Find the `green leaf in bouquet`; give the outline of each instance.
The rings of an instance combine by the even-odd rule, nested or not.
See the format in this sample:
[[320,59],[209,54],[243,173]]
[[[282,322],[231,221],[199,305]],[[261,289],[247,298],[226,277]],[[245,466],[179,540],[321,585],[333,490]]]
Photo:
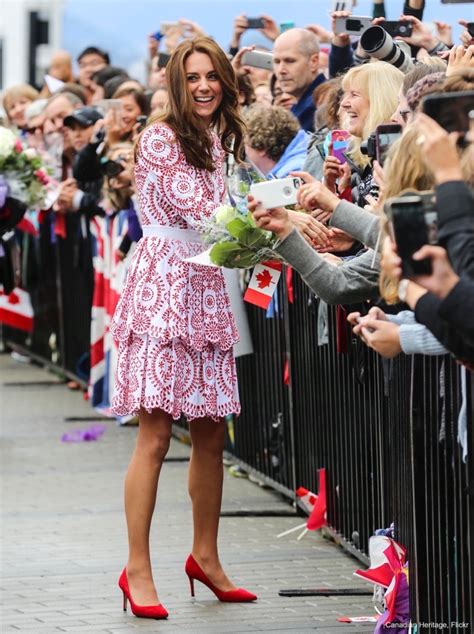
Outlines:
[[240,237],[243,231],[245,231],[248,226],[244,219],[240,218],[235,218],[226,224],[226,228],[230,235],[240,241]]
[[226,262],[232,254],[235,255],[242,248],[239,244],[235,242],[222,242],[214,245],[211,250],[209,254],[211,261],[215,264],[219,266],[226,266]]

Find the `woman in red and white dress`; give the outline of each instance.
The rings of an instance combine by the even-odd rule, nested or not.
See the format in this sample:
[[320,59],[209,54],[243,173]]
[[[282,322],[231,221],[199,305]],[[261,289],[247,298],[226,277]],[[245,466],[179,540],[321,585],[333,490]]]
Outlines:
[[153,618],[165,618],[169,614],[159,602],[152,575],[149,547],[149,534],[161,467],[169,446],[172,422],[184,414],[189,422],[192,450],[189,471],[189,492],[192,500],[194,531],[192,551],[185,565],[193,592],[195,578],[205,583],[221,601],[253,601],[257,596],[233,585],[221,567],[216,546],[222,494],[224,429],[223,416],[240,411],[236,372],[232,348],[238,337],[221,269],[188,263],[186,259],[205,250],[196,229],[222,202],[224,196],[223,161],[226,154],[232,152],[238,161],[242,144],[243,124],[238,112],[238,91],[234,72],[224,52],[208,37],[199,37],[179,45],[168,63],[169,108],[167,113],[146,128],[137,143],[135,173],[143,233],[130,265],[126,285],[110,327],[120,349],[112,407],[117,415],[139,413],[139,426],[136,447],[125,479],[125,507],[129,540],[129,559],[119,581],[124,597],[124,609],[128,598],[135,615]]

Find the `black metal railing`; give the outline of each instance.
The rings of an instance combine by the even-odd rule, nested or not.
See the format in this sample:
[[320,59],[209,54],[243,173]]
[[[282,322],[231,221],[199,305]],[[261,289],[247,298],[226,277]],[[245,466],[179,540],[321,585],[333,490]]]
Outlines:
[[[376,529],[395,524],[395,538],[407,548],[410,574],[411,616],[414,623],[447,623],[446,631],[458,631],[454,623],[470,624],[459,631],[473,631],[474,605],[474,470],[472,452],[472,379],[466,371],[465,399],[469,450],[465,462],[457,439],[459,410],[461,405],[461,368],[448,356],[434,358],[400,356],[390,361],[383,360],[352,336],[342,307],[329,307],[324,327],[323,307],[295,273],[291,294],[283,282],[278,290],[278,309],[270,320],[262,310],[249,305],[247,310],[255,354],[237,359],[243,413],[234,425],[234,436],[228,438],[227,451],[244,469],[251,471],[293,500],[298,485],[318,491],[317,469],[327,468],[327,516],[330,534],[361,560],[367,563],[368,541]],[[24,283],[31,293],[36,315],[36,328],[21,349],[60,369],[66,376],[77,376],[81,356],[87,355],[92,281],[87,236],[81,236],[78,225],[70,228],[71,249],[60,237],[51,244],[51,226],[44,224],[39,238],[28,238]],[[327,343],[321,341],[327,327]],[[79,250],[76,239],[84,240]]]
[[[458,632],[456,623],[471,623],[474,616],[474,523],[472,454],[463,462],[461,448],[457,440],[458,416],[461,405],[460,368],[450,357],[409,357],[400,355],[392,361],[383,360],[352,336],[342,307],[328,307],[328,343],[318,345],[320,303],[295,274],[292,304],[288,300],[286,288],[279,290],[280,315],[268,320],[260,309],[248,306],[248,314],[256,354],[237,360],[243,412],[235,427],[234,458],[245,468],[257,471],[280,490],[289,494],[301,485],[317,492],[317,468],[327,469],[328,524],[332,535],[363,561],[367,561],[368,541],[374,530],[395,524],[395,538],[407,548],[410,574],[411,613],[413,623],[446,623],[445,631]],[[472,451],[472,380],[467,371],[466,395],[469,447]],[[284,383],[283,374],[285,359],[289,366],[289,384]]]

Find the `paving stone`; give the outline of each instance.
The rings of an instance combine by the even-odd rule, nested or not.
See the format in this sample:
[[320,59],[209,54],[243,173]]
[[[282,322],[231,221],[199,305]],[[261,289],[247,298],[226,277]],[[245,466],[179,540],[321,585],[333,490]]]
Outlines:
[[[160,596],[171,615],[167,621],[148,621],[122,612],[122,598],[116,582],[127,557],[127,539],[123,508],[123,479],[136,437],[137,428],[117,426],[114,421],[106,422],[106,432],[98,442],[71,444],[61,442],[62,433],[91,425],[93,421],[65,422],[65,417],[90,417],[95,415],[80,394],[59,386],[36,389],[3,385],[12,382],[44,381],[55,378],[39,367],[13,362],[9,355],[0,355],[1,453],[0,460],[2,531],[2,574],[0,596],[6,610],[1,614],[0,631],[37,633],[88,632],[92,634],[178,632],[194,633],[287,632],[302,634],[316,631],[328,634],[373,632],[373,626],[344,626],[336,620],[341,614],[357,616],[374,614],[371,597],[278,597],[281,588],[368,588],[351,575],[360,564],[318,533],[309,533],[299,542],[294,534],[277,540],[278,533],[302,523],[300,517],[222,517],[220,531],[220,554],[226,570],[235,583],[256,591],[260,601],[250,605],[218,603],[205,586],[196,584],[197,600],[192,601],[183,567],[191,544],[192,518],[187,489],[187,462],[168,462],[163,468],[151,538],[154,574]],[[226,471],[223,510],[292,510],[280,495],[243,479],[232,478]],[[189,457],[189,447],[173,439],[169,456]]]

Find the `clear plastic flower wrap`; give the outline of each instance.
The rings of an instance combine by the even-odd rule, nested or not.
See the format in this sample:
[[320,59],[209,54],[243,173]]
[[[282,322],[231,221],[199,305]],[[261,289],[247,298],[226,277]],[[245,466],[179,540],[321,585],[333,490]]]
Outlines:
[[211,247],[209,251],[209,258],[213,264],[227,268],[250,268],[263,261],[276,258],[273,249],[277,242],[275,234],[257,227],[252,215],[247,209],[247,197],[252,183],[260,182],[266,179],[254,167],[247,165],[239,165],[228,181],[229,204],[220,205],[210,219],[199,227],[203,242]]

